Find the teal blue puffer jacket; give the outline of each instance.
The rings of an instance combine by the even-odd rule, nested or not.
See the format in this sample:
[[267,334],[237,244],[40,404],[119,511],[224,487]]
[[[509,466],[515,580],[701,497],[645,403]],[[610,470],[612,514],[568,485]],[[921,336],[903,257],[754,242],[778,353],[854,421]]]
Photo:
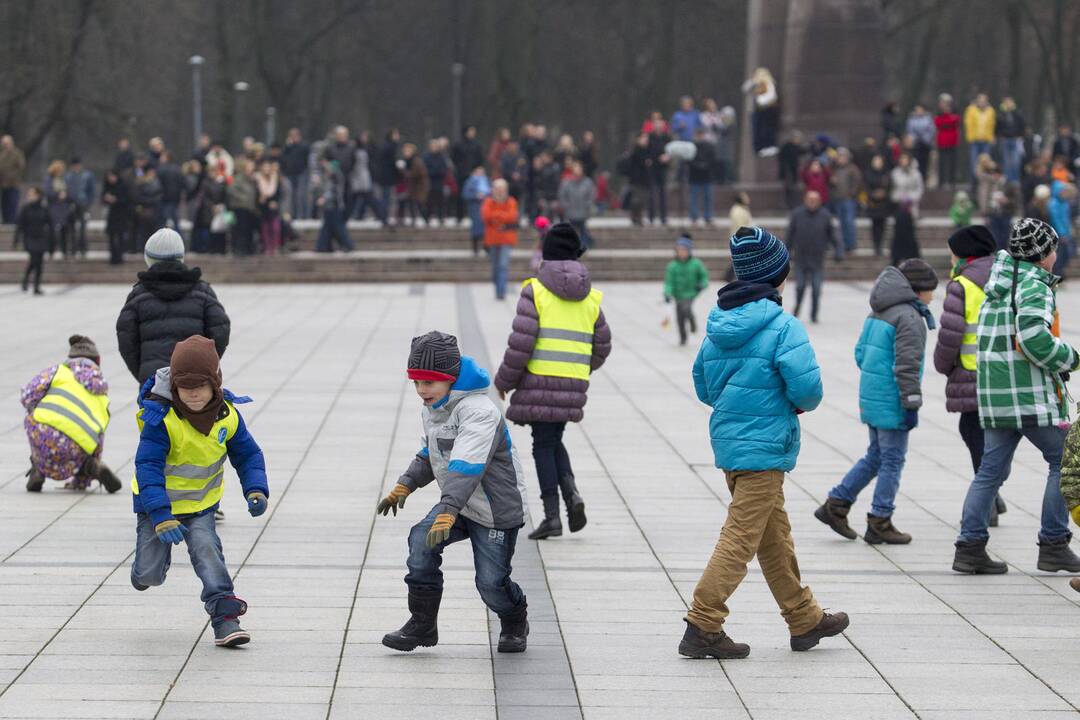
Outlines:
[[730,309],[713,308],[708,319],[707,334],[694,364],[693,375],[698,399],[714,408],[709,425],[716,466],[726,470],[793,470],[800,450],[800,428],[796,410],[810,411],[818,406],[823,394],[819,366],[803,325],[771,299],[757,299]]

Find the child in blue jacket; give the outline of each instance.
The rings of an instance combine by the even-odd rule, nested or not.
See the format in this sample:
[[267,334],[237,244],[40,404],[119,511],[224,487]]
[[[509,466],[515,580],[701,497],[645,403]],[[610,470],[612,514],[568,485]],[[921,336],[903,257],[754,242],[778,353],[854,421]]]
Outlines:
[[809,588],[802,585],[784,501],[783,484],[785,473],[794,468],[800,447],[799,413],[815,409],[823,398],[819,366],[802,323],[782,309],[782,292],[789,269],[788,251],[779,239],[759,227],[742,227],[731,238],[731,256],[737,280],[721,289],[707,322],[707,334],[694,364],[693,377],[698,398],[713,408],[710,430],[716,466],[724,470],[732,499],[717,546],[695,590],[679,652],[687,657],[729,659],[747,657],[750,646],[734,642],[722,629],[729,612],[725,602],[745,577],[748,563],[756,556],[790,632],[790,647],[798,652],[814,647],[823,638],[839,634],[850,624],[846,613],[824,614]]
[[249,642],[251,636],[239,626],[238,617],[245,613],[248,605],[236,596],[215,527],[215,511],[223,493],[225,460],[229,460],[238,473],[252,518],[266,512],[269,493],[263,454],[234,405],[250,402],[223,389],[217,353],[213,341],[197,335],[175,345],[169,368],[163,368],[143,385],[139,401],[140,440],[135,461],[135,477],[132,482],[134,510],[137,514],[137,547],[131,571],[131,584],[139,591],[163,584],[171,561],[171,546],[185,542],[194,569],[203,586],[201,598],[212,623],[217,646],[232,647]]
[[869,426],[869,446],[866,454],[829,493],[826,502],[815,511],[815,517],[849,540],[858,537],[847,521],[847,516],[860,491],[876,476],[877,481],[864,539],[869,544],[908,544],[911,540],[910,534],[900,532],[892,523],[894,504],[907,451],[909,432],[918,425],[918,411],[922,404],[921,384],[927,332],[936,326],[928,307],[938,283],[935,270],[918,258],[904,261],[899,267],[887,267],[880,274],[870,294],[871,313],[866,319],[854,354],[861,372],[859,396],[861,421]]

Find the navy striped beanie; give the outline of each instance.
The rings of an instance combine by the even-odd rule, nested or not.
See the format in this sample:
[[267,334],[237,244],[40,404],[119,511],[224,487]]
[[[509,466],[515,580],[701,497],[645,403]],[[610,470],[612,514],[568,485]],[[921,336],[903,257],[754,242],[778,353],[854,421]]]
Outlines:
[[760,227],[740,227],[730,239],[730,249],[733,267],[738,280],[757,283],[766,283],[778,287],[786,278],[789,271],[789,254],[784,244],[774,235]]

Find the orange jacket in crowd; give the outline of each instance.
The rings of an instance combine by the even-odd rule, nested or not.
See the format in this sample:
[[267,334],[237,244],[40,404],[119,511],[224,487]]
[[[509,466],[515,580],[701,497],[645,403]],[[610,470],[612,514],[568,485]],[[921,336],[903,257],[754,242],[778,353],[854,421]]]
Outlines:
[[518,241],[518,206],[516,200],[509,195],[502,203],[489,196],[484,201],[481,207],[481,215],[484,225],[484,244],[489,247],[499,245],[516,245]]

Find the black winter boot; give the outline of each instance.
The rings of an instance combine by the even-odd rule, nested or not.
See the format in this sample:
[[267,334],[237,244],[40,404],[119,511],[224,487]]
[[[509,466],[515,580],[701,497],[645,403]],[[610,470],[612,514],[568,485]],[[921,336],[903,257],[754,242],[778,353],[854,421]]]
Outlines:
[[1072,573],[1080,573],[1080,557],[1073,553],[1069,546],[1069,538],[1051,543],[1042,541],[1039,542],[1039,554],[1037,566],[1040,571],[1049,572],[1065,571]]
[[545,518],[527,538],[534,540],[539,540],[551,537],[558,537],[562,535],[562,528],[561,521],[559,517],[559,499],[558,495],[552,495],[547,497],[542,498],[544,504]]
[[842,611],[834,614],[824,613],[817,626],[807,632],[797,636],[791,636],[790,641],[791,650],[799,652],[806,651],[816,646],[822,639],[840,634],[849,626],[850,622],[848,615]]
[[986,551],[986,542],[961,543],[957,541],[952,569],[956,572],[970,574],[1005,574],[1009,570],[1006,563],[992,560]]
[[996,511],[999,515],[1006,513],[1008,509],[1006,504],[1002,497],[998,493],[995,497],[995,507]]
[[868,544],[909,544],[912,539],[911,535],[900,531],[894,526],[890,517],[879,517],[868,513],[867,518],[867,529],[863,537]]
[[401,629],[384,635],[382,644],[393,649],[408,652],[419,646],[430,647],[438,644],[437,618],[442,595],[442,591],[422,591],[409,589],[408,602],[411,617]]
[[583,529],[587,522],[584,503],[576,488],[576,483],[573,474],[567,473],[559,481],[565,506],[567,510],[569,529],[571,533],[575,533]]
[[32,467],[26,473],[27,480],[26,487],[27,491],[32,492],[41,492],[45,481],[44,477],[36,468]]
[[101,485],[111,494],[119,491],[122,487],[122,483],[108,467],[102,462],[96,458],[88,458],[81,469],[80,473],[90,478],[98,480]]
[[835,498],[829,497],[814,513],[815,517],[832,528],[838,534],[849,540],[857,539],[857,534],[850,526],[847,519],[851,506],[851,502]]
[[717,633],[707,632],[702,630],[690,622],[686,621],[687,626],[682,640],[679,645],[678,651],[680,655],[697,659],[711,657],[722,660],[746,658],[750,653],[750,646],[743,643],[736,643],[722,631]]
[[529,624],[527,618],[527,603],[523,600],[520,608],[509,615],[500,618],[501,630],[497,650],[501,653],[520,653],[525,651],[527,647],[527,637],[529,633]]

